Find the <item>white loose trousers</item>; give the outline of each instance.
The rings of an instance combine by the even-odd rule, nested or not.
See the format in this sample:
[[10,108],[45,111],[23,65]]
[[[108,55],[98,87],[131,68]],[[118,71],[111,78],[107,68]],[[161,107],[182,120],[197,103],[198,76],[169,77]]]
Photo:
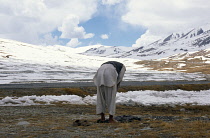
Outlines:
[[96,114],[105,113],[106,111],[106,106],[108,109],[108,111],[110,115],[114,115],[115,114],[116,106],[116,102],[115,102],[117,90],[116,91],[117,87],[116,85],[112,87],[108,87],[103,85],[99,87],[97,87],[97,99]]

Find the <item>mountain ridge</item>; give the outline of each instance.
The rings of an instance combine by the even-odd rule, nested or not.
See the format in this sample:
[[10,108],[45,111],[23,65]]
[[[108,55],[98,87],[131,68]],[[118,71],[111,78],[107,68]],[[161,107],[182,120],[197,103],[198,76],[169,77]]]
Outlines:
[[[192,28],[182,32],[176,32],[169,35],[161,39],[157,40],[150,44],[146,46],[134,47],[112,46],[96,45],[74,48],[63,46],[56,45],[54,46],[45,46],[50,48],[49,49],[49,50],[53,50],[51,49],[62,51],[69,51],[69,54],[77,53],[78,54],[89,56],[95,56],[111,58],[128,58],[142,60],[151,60],[164,58],[168,57],[172,57],[174,55],[180,54],[188,52],[192,52],[204,50],[210,48],[210,24],[207,24],[207,25],[196,28]],[[5,42],[6,43],[11,42],[21,46],[35,47],[37,50],[38,46],[30,44],[28,44],[20,42],[14,40],[0,39],[1,43]],[[0,51],[4,57],[9,55],[4,54]]]
[[146,46],[134,47],[114,47],[110,46],[110,47],[101,46],[97,48],[93,48],[86,51],[80,54],[89,55],[100,56],[104,57],[125,58],[133,58],[141,60],[148,60],[168,57],[177,54],[181,53],[198,51],[206,49],[210,47],[210,24],[207,24],[207,25],[196,28],[185,30],[187,31],[173,33],[167,36],[162,39],[157,40],[150,44]]

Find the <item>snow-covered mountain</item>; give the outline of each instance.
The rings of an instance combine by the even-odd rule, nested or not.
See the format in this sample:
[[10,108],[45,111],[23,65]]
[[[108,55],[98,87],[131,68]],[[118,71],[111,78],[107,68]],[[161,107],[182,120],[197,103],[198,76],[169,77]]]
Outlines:
[[141,73],[142,67],[135,64],[136,59],[129,59],[124,58],[118,59],[114,58],[100,57],[89,56],[78,54],[92,48],[98,47],[100,46],[92,46],[76,48],[72,48],[63,46],[49,46],[33,45],[16,41],[4,39],[0,39],[0,84],[5,83],[13,83],[46,82],[62,82],[87,81],[91,81],[95,73],[102,63],[106,62],[110,60],[113,60],[121,62],[125,64],[127,69],[127,74],[125,78],[127,80],[133,79],[136,72]]
[[162,80],[166,81],[177,80],[206,80],[202,74],[191,74],[172,72],[160,72],[156,71],[148,70],[141,65],[137,65],[136,62],[140,60],[136,59],[126,58],[114,58],[102,57],[90,56],[79,54],[92,48],[102,47],[98,45],[78,48],[73,48],[62,46],[45,46],[33,45],[12,40],[0,39],[0,84],[11,83],[39,83],[46,82],[44,83],[57,82],[70,82],[91,81],[95,73],[102,63],[112,60],[118,61],[123,63],[126,67],[126,73],[123,80],[126,81],[158,81]]
[[170,61],[168,60],[175,61],[185,61],[198,62],[205,63],[209,64],[210,62],[210,48],[207,49],[193,52],[188,52],[182,53],[167,57],[168,58],[159,59],[163,61],[164,60]]
[[115,57],[113,58],[117,57],[123,53],[125,53],[133,49],[132,47],[127,47],[119,46],[115,47],[117,46],[108,46],[98,45],[98,47],[94,47],[89,49],[86,51],[80,54],[86,55],[106,57]]
[[162,39],[156,41],[146,46],[136,47],[131,48],[129,47],[113,47],[101,46],[97,48],[92,48],[88,50],[81,54],[87,55],[104,56],[108,57],[127,58],[134,58],[142,60],[155,59],[167,57],[176,54],[186,52],[190,52],[202,50],[209,48],[210,48],[210,24],[207,24],[207,25],[181,32],[173,33],[166,37]]

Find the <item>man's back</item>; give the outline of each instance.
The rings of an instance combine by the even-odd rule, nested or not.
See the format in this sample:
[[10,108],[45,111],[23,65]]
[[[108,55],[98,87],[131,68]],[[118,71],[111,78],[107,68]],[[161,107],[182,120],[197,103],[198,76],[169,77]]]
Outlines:
[[116,71],[115,67],[113,65],[109,64],[103,64],[98,70],[94,78],[94,82],[96,86],[100,86],[102,85],[106,86],[111,87],[115,85],[116,85],[117,81],[118,73]]

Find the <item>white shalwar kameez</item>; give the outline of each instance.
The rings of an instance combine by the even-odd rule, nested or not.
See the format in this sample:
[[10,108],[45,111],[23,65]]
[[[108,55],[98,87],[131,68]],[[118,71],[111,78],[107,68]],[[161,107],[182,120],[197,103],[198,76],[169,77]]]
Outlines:
[[126,69],[124,65],[123,66],[119,74],[118,76],[118,74],[115,67],[111,64],[103,64],[98,70],[96,74],[93,79],[94,83],[97,87],[97,98],[96,113],[98,114],[105,113],[106,109],[107,106],[108,110],[108,111],[110,115],[114,115],[115,113],[116,105],[115,101],[116,102],[117,84],[121,82],[122,80]]

